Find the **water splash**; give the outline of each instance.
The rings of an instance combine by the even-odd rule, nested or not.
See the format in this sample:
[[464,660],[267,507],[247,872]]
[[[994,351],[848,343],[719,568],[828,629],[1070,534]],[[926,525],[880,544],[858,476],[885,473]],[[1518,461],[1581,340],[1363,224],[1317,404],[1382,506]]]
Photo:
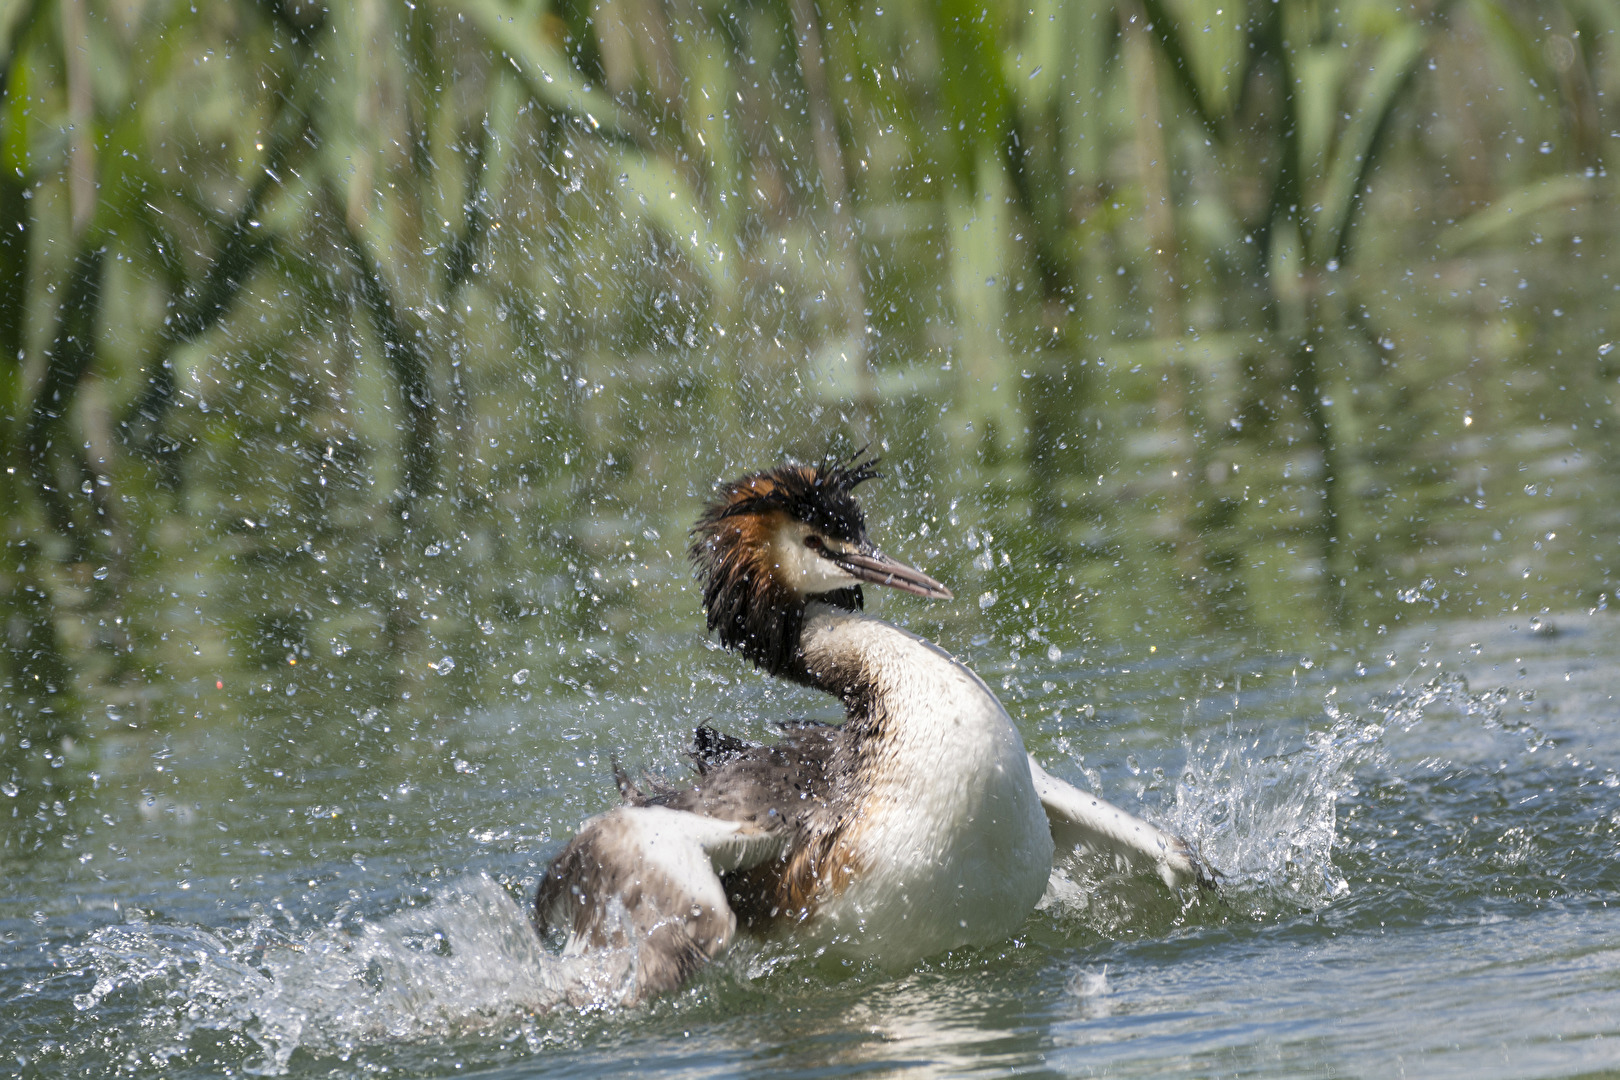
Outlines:
[[1207,739],[1191,750],[1161,824],[1190,840],[1204,859],[1221,872],[1222,898],[1238,909],[1259,913],[1281,902],[1300,907],[1314,907],[1348,893],[1348,883],[1332,862],[1339,799],[1355,792],[1354,775],[1359,766],[1375,758],[1384,726],[1358,717],[1338,715],[1330,702],[1331,727],[1309,733],[1300,748],[1257,755],[1258,740]]
[[1332,858],[1343,842],[1339,832],[1339,801],[1357,792],[1357,774],[1388,763],[1386,738],[1444,712],[1477,722],[1482,728],[1524,733],[1531,753],[1547,740],[1531,723],[1508,720],[1503,713],[1511,695],[1503,688],[1472,692],[1463,676],[1451,673],[1375,696],[1358,710],[1339,705],[1335,691],[1328,694],[1322,710],[1328,726],[1306,733],[1300,745],[1261,752],[1262,739],[1251,734],[1208,737],[1188,749],[1187,760],[1173,793],[1157,816],[1157,824],[1190,840],[1205,860],[1222,874],[1221,898],[1234,909],[1257,917],[1280,908],[1316,908],[1348,894],[1351,886]]
[[1373,699],[1369,707],[1383,713],[1386,725],[1408,731],[1420,721],[1442,709],[1451,711],[1461,718],[1476,718],[1483,729],[1524,735],[1528,752],[1534,753],[1552,741],[1539,727],[1522,714],[1516,718],[1508,715],[1508,706],[1515,700],[1527,704],[1535,699],[1534,689],[1526,689],[1513,693],[1503,686],[1474,693],[1463,676],[1454,672],[1434,676],[1416,688],[1401,687]]
[[[1195,889],[1173,901],[1155,882],[1125,880],[1094,867],[1079,877],[1060,869],[1053,873],[1043,904],[1106,936],[1116,936],[1132,927],[1226,917],[1233,911],[1259,918],[1282,907],[1301,909],[1319,906],[1348,893],[1348,881],[1333,865],[1339,799],[1354,792],[1356,770],[1376,759],[1387,720],[1397,710],[1394,704],[1373,709],[1370,718],[1343,714],[1331,693],[1323,707],[1329,727],[1308,732],[1291,748],[1277,735],[1266,752],[1267,736],[1229,730],[1188,746],[1182,773],[1161,805],[1141,811],[1159,827],[1188,840],[1205,864],[1219,874],[1219,902],[1210,903]],[[1134,773],[1140,771],[1133,759],[1127,759]]]
[[96,981],[73,1001],[80,1013],[123,1013],[96,1017],[98,1025],[145,1032],[142,1055],[161,1062],[185,1054],[194,1036],[208,1031],[243,1036],[263,1052],[251,1073],[282,1074],[297,1049],[346,1058],[367,1045],[444,1039],[472,1034],[510,1034],[538,1043],[537,1018],[558,1008],[587,1009],[615,1006],[633,997],[634,954],[626,950],[571,957],[550,954],[508,892],[485,875],[458,880],[432,902],[373,922],[352,933],[317,929],[295,936],[278,931],[263,915],[235,933],[192,926],[136,923],[104,928],[64,952],[64,959]]

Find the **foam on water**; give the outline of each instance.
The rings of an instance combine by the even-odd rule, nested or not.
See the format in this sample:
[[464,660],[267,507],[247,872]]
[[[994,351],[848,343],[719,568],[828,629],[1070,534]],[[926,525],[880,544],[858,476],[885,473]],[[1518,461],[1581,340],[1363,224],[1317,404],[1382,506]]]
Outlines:
[[297,1049],[346,1057],[365,1045],[383,1042],[440,1040],[470,1034],[516,1033],[534,1038],[533,1019],[558,1007],[580,1010],[620,1004],[632,990],[633,955],[623,951],[561,957],[546,950],[527,917],[503,887],[485,875],[455,881],[432,902],[370,923],[353,933],[317,929],[295,937],[278,931],[262,916],[235,933],[193,926],[138,923],[104,928],[64,952],[64,960],[95,976],[94,986],[73,1002],[83,1014],[138,1009],[139,1022],[123,1026],[145,1032],[140,1056],[160,1060],[185,1053],[194,1034],[209,1031],[243,1034],[263,1049],[263,1058],[249,1071],[281,1074]]

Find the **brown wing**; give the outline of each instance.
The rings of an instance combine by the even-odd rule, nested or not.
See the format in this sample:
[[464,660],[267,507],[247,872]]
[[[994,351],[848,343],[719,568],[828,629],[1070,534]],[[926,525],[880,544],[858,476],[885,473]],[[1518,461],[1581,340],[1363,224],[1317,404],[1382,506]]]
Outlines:
[[846,734],[843,728],[826,725],[806,725],[790,729],[781,742],[769,745],[751,744],[705,727],[696,731],[693,756],[699,773],[695,784],[685,789],[658,792],[637,800],[640,805],[658,805],[731,821],[743,822],[771,831],[786,829],[795,834],[810,826],[827,805],[836,786]]
[[566,954],[608,949],[635,949],[634,999],[644,998],[675,989],[727,946],[735,930],[736,920],[727,900],[719,874],[744,870],[779,857],[784,838],[736,821],[724,821],[658,806],[623,806],[590,820],[549,867],[536,896],[535,917],[540,928],[567,931]]
[[824,896],[841,888],[856,870],[845,837],[850,807],[859,803],[855,770],[860,735],[851,728],[806,721],[783,725],[783,741],[769,745],[753,744],[701,727],[696,734],[694,752],[699,775],[693,787],[649,796],[649,803],[749,824],[772,832],[783,831],[786,843],[781,858],[722,875],[730,906],[742,924],[756,930],[804,919]]
[[536,920],[543,931],[554,928],[568,933],[568,951],[636,947],[636,996],[645,997],[678,987],[727,945],[739,920],[754,928],[807,915],[826,886],[841,881],[843,820],[840,776],[851,768],[853,746],[849,730],[831,725],[805,724],[792,726],[779,744],[751,744],[704,727],[696,733],[694,754],[698,775],[692,787],[676,790],[650,783],[646,793],[621,776],[618,786],[629,804],[589,821],[549,867],[536,897]]

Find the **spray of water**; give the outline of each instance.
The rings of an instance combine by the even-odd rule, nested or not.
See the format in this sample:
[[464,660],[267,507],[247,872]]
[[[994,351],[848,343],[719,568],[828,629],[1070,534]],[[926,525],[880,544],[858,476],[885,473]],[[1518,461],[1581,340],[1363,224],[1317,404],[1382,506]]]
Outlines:
[[1265,736],[1229,734],[1209,737],[1188,746],[1186,765],[1158,823],[1187,838],[1222,876],[1222,898],[1233,910],[1257,916],[1277,909],[1313,909],[1347,894],[1351,887],[1332,859],[1341,842],[1337,809],[1341,799],[1356,793],[1357,774],[1387,764],[1387,735],[1407,731],[1440,711],[1475,721],[1485,728],[1522,732],[1532,753],[1546,738],[1530,724],[1509,722],[1503,715],[1509,692],[1501,688],[1474,693],[1460,674],[1434,676],[1420,685],[1397,687],[1354,709],[1339,705],[1336,691],[1328,693],[1322,713],[1327,726],[1308,732],[1299,746],[1267,745]]
[[293,936],[279,931],[263,916],[236,933],[215,932],[200,927],[136,923],[105,928],[65,951],[64,959],[96,977],[92,988],[74,999],[80,1012],[140,1010],[135,1028],[144,1033],[147,1056],[162,1059],[184,1053],[195,1034],[210,1031],[244,1034],[264,1052],[252,1072],[282,1074],[296,1049],[346,1057],[370,1043],[438,1040],[480,1033],[526,1031],[533,1040],[535,1019],[558,1008],[578,1010],[616,1006],[633,991],[634,954],[628,950],[561,957],[546,950],[523,912],[501,885],[480,874],[453,883],[431,903],[397,913],[350,933],[320,929]]

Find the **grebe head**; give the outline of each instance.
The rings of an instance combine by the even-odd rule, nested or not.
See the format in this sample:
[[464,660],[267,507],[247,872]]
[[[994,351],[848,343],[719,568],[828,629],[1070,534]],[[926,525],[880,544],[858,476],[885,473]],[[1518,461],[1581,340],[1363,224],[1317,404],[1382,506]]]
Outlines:
[[812,600],[851,610],[862,607],[861,583],[885,585],[928,598],[951,599],[952,593],[932,577],[881,554],[867,537],[864,516],[851,491],[859,484],[879,476],[875,460],[858,454],[848,461],[806,465],[791,462],[723,484],[698,519],[689,553],[702,588],[708,626],[726,648],[738,650],[759,666],[778,674],[794,674],[805,605]]

